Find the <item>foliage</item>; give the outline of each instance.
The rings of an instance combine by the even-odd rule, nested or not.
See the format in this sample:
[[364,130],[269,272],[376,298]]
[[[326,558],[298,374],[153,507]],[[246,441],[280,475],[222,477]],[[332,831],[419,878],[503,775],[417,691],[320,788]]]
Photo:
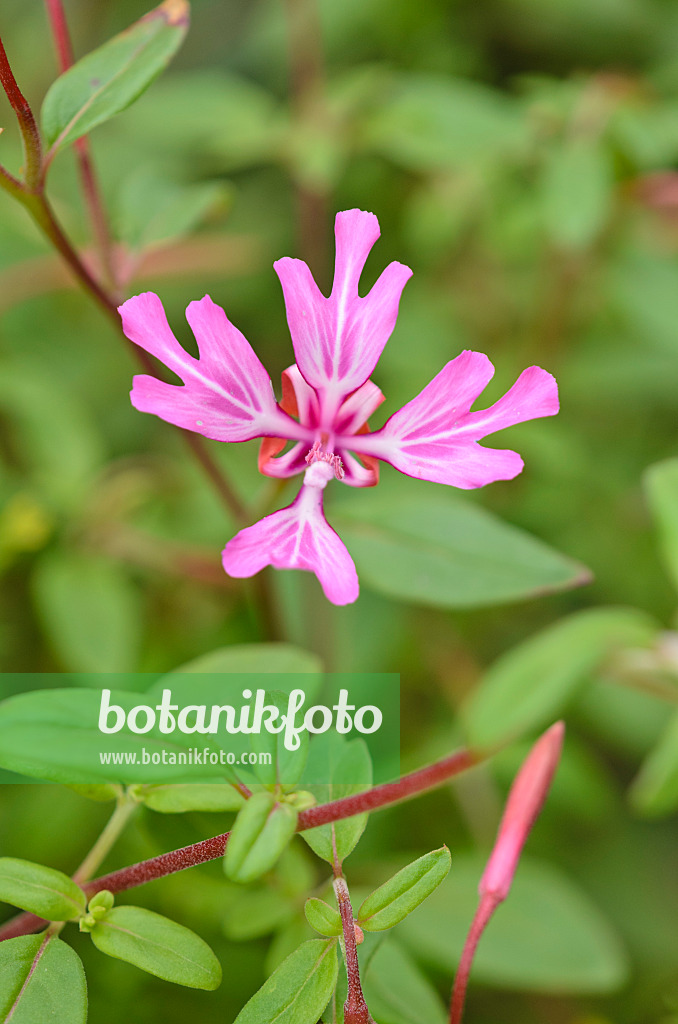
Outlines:
[[[184,306],[208,290],[278,372],[292,361],[272,259],[284,253],[308,259],[326,291],[332,214],[351,206],[377,211],[383,228],[378,260],[401,259],[415,270],[379,371],[386,417],[464,347],[490,354],[498,395],[532,362],[558,378],[563,409],[557,418],[513,428],[504,443],[523,452],[526,468],[517,480],[462,494],[403,478],[384,466],[379,488],[334,499],[333,521],[354,554],[364,593],[355,607],[327,610],[315,581],[302,574],[269,574],[276,640],[256,587],[223,577],[218,553],[239,526],[172,429],[128,406],[133,363],[97,307],[77,291],[50,246],[8,193],[0,192],[0,659],[5,672],[306,672],[311,690],[324,670],[401,672],[403,768],[427,764],[460,742],[491,758],[437,793],[377,815],[357,815],[293,835],[306,806],[366,792],[373,765],[359,740],[333,747],[331,783],[314,785],[302,750],[293,787],[277,787],[280,746],[249,801],[219,772],[194,785],[73,774],[99,742],[76,724],[93,694],[69,680],[48,695],[18,694],[0,705],[1,900],[55,922],[54,931],[0,941],[0,1019],[17,1024],[84,1024],[129,1020],[175,1024],[196,1013],[206,1023],[341,1022],[346,989],[342,943],[328,865],[348,859],[365,999],[378,1024],[441,1024],[502,799],[526,741],[559,715],[567,718],[568,740],[554,788],[512,892],[479,947],[468,1008],[469,1021],[671,1024],[678,1001],[675,871],[678,795],[676,588],[678,577],[678,333],[678,87],[675,12],[654,1],[483,0],[472,7],[433,0],[318,0],[301,0],[287,5],[300,19],[285,22],[284,5],[193,2],[191,32],[184,0],[169,0],[151,12],[135,0],[67,5],[78,62],[60,77],[50,67],[42,7],[6,0],[0,31],[22,90],[38,110],[49,156],[49,194],[69,234],[98,269],[71,145],[88,135],[113,233],[121,297],[152,287],[162,294],[180,337]],[[196,867],[124,896],[89,899],[69,877],[122,804],[127,824],[102,873],[234,829],[223,863]],[[292,493],[256,474],[256,449],[248,443],[209,448],[254,520]],[[0,163],[19,176],[25,164],[11,108],[1,108]],[[15,770],[54,784],[16,784]],[[377,271],[371,256],[362,293]],[[63,715],[76,725],[64,743]]]

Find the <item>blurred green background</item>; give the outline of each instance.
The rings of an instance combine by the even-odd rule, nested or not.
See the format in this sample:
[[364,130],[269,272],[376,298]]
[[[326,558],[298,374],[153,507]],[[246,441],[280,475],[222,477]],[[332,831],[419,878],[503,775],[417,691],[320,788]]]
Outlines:
[[[463,496],[592,570],[593,582],[581,588],[465,607],[461,598],[408,602],[408,564],[396,565],[384,583],[352,546],[365,585],[357,605],[339,610],[324,603],[314,579],[273,573],[278,636],[320,656],[330,669],[401,672],[404,769],[449,751],[482,718],[494,735],[506,709],[515,714],[514,744],[492,762],[435,795],[373,817],[347,874],[356,887],[378,883],[408,858],[446,842],[456,855],[448,887],[422,908],[373,970],[373,1012],[382,1024],[443,1022],[436,992],[445,997],[505,791],[532,731],[563,712],[570,728],[561,771],[520,873],[524,888],[500,912],[471,992],[468,1020],[477,1024],[674,1024],[678,1019],[678,740],[665,732],[678,694],[678,661],[668,631],[675,625],[678,492],[674,463],[678,433],[678,5],[668,0],[288,0],[194,0],[192,31],[170,70],[130,109],[92,134],[94,155],[132,293],[151,287],[161,295],[179,339],[192,344],[182,313],[188,301],[209,292],[250,340],[276,383],[293,357],[273,261],[286,253],[308,259],[322,288],[331,282],[333,213],[352,206],[376,212],[383,232],[363,275],[369,285],[391,258],[413,267],[396,329],[375,374],[389,416],[464,347],[486,352],[498,370],[487,401],[502,394],[525,366],[537,363],[557,376],[562,402],[559,417],[525,424],[489,444],[517,447],[527,466],[520,478]],[[107,320],[71,282],[24,212],[4,192],[0,198],[0,662],[5,671],[165,671],[218,648],[267,640],[252,585],[223,577],[218,553],[235,529],[172,427],[132,410],[127,396],[136,364]],[[194,928],[216,947],[226,978],[217,995],[176,989],[84,947],[93,1022],[232,1021],[271,963],[294,944],[303,898],[324,876],[300,842],[271,883],[277,900],[259,918],[260,891],[235,891],[216,864],[147,887],[138,899]],[[6,786],[0,793],[0,851],[72,871],[105,821],[106,808],[52,787]],[[57,69],[41,2],[3,0],[0,31],[19,83],[36,110]],[[117,867],[226,829],[223,816],[140,813],[109,859]],[[576,611],[622,605],[638,609],[600,640],[557,633],[536,669],[518,660],[513,680],[500,657]],[[66,5],[77,55],[83,55],[146,12],[139,0],[72,0]],[[405,480],[386,466],[374,494],[337,493],[328,502],[330,517],[378,518],[384,502],[435,504],[444,488]],[[258,475],[253,443],[210,447],[255,516],[284,502],[274,483]],[[57,213],[78,244],[89,245],[73,155],[55,161],[49,187]],[[11,111],[0,96],[0,160],[15,173],[22,162]],[[528,686],[542,696],[539,711],[519,709]],[[454,541],[454,522],[441,513],[439,542]]]

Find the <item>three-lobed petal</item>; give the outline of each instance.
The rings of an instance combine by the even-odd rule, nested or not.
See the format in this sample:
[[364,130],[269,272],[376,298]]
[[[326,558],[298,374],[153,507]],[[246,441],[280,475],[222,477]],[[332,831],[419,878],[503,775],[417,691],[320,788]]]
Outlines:
[[342,400],[368,380],[395,325],[402,290],[413,271],[396,261],[388,265],[365,298],[358,294],[359,279],[368,255],[380,233],[377,218],[372,214],[357,210],[338,212],[335,223],[336,255],[333,289],[328,299],[320,292],[307,265],[301,260],[285,257],[274,264],[283,289],[289,326],[298,367],[308,384],[319,392],[322,400],[324,427],[329,428]]
[[471,412],[470,407],[492,378],[495,370],[486,355],[466,350],[444,367],[419,395],[390,417],[382,429],[353,439],[350,446],[360,453],[387,461],[400,471],[413,477],[466,489],[479,487],[495,481],[512,479],[522,471],[522,458],[515,451],[487,448],[476,443],[486,435],[527,420],[556,414],[559,407],[556,381],[550,374],[536,366],[526,369],[507,393],[488,409]]
[[207,296],[188,305],[186,316],[198,343],[200,358],[196,359],[183,349],[170,329],[163,306],[157,295],[147,292],[129,299],[120,308],[124,333],[136,344],[160,360],[184,382],[183,386],[169,384],[148,375],[135,375],[131,397],[132,403],[138,410],[154,414],[180,427],[200,433],[209,438],[222,441],[242,441],[261,436],[282,434],[287,437],[308,437],[308,432],[278,408],[269,376],[244,336],[231,324],[223,310]]
[[222,555],[224,569],[230,576],[238,578],[251,577],[268,565],[281,569],[295,568],[313,572],[318,577],[326,597],[335,605],[344,605],[356,601],[359,591],[358,577],[350,554],[337,534],[326,522],[323,511],[323,489],[305,484],[291,505],[266,517],[241,531],[227,543]]

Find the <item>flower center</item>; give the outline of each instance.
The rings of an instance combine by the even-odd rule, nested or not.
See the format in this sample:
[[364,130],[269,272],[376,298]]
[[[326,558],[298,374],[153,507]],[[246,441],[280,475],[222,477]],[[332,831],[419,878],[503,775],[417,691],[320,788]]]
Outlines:
[[316,441],[308,453],[305,458],[306,463],[310,466],[316,463],[326,463],[331,467],[337,480],[341,481],[345,475],[341,458],[333,453],[323,451],[322,446],[320,441]]

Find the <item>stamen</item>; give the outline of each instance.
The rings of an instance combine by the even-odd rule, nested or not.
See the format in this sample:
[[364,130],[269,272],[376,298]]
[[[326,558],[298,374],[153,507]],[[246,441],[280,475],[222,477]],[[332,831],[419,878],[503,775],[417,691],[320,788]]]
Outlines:
[[336,479],[340,481],[344,479],[345,473],[342,461],[340,457],[332,452],[324,452],[320,441],[316,441],[305,457],[306,463],[310,466],[318,462],[326,463],[332,467]]

